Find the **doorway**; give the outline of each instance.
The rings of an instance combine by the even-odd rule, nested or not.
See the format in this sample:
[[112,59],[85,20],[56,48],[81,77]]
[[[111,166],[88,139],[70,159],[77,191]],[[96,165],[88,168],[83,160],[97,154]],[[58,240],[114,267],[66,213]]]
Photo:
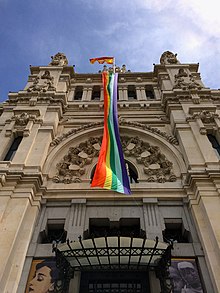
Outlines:
[[104,271],[82,272],[81,275],[80,293],[146,293],[150,292],[149,290],[148,271],[114,271],[108,270],[110,271]]

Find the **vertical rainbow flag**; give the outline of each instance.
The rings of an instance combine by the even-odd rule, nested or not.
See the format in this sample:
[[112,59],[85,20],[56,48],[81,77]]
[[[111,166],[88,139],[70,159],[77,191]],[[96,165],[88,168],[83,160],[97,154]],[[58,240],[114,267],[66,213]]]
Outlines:
[[126,168],[121,144],[120,139],[118,123],[117,106],[117,82],[118,74],[110,72],[102,72],[102,78],[104,90],[104,131],[103,138],[98,161],[93,179],[90,187],[99,187],[116,191],[120,193],[131,194],[128,176]]

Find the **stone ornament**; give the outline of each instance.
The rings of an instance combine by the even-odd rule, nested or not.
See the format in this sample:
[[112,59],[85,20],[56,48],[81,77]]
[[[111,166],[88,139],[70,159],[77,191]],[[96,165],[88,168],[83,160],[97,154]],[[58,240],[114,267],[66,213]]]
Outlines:
[[220,129],[219,115],[217,113],[208,111],[209,110],[203,110],[200,112],[195,112],[193,115],[186,118],[186,121],[196,121],[198,125],[200,133],[203,135],[205,135],[207,134],[207,130],[205,125],[210,124],[212,124],[212,128]]
[[[53,78],[50,74],[50,71],[46,70],[42,76],[41,77],[37,76],[34,80],[32,85],[26,90],[29,92],[35,92],[40,93],[48,91],[54,91],[56,90],[54,86],[54,76]],[[40,82],[40,80],[43,80],[43,83]]]
[[[123,150],[125,157],[134,157],[137,163],[144,165],[143,170],[147,178],[147,182],[156,182],[163,183],[168,181],[171,182],[178,180],[172,171],[172,163],[166,159],[165,155],[161,153],[159,147],[150,145],[150,144],[143,141],[138,137],[122,137],[121,140]],[[67,154],[63,158],[56,166],[57,170],[57,174],[52,178],[53,182],[58,183],[81,183],[81,176],[85,174],[86,170],[85,166],[92,163],[94,157],[98,157],[101,146],[102,138],[100,137],[91,137],[86,141],[81,143],[75,147],[70,147]]]
[[15,126],[20,127],[25,127],[28,123],[29,121],[33,121],[35,123],[41,123],[43,122],[42,119],[38,119],[37,120],[36,115],[29,114],[26,112],[22,112],[22,113],[18,115],[14,115],[12,118],[7,120],[6,122],[16,121],[15,122]]
[[201,119],[202,122],[206,124],[215,123],[215,118],[219,118],[219,115],[217,113],[211,112],[207,110],[202,110],[201,112],[197,112],[193,114],[193,115],[186,118],[186,121],[192,121],[197,119]]
[[52,61],[49,64],[49,66],[66,66],[68,65],[68,61],[67,58],[64,53],[57,52],[59,53],[55,54],[57,55],[51,56]]
[[168,181],[173,182],[177,180],[176,176],[173,174],[172,169],[173,163],[167,160],[164,154],[162,154],[158,146],[153,146],[148,143],[143,141],[137,136],[132,138],[126,137],[122,137],[122,143],[123,151],[126,157],[130,157],[131,156],[136,158],[136,163],[144,165],[143,170],[147,177],[147,182],[156,182],[163,183]]
[[195,79],[193,75],[191,74],[186,73],[184,69],[182,68],[180,68],[178,72],[179,73],[175,75],[175,80],[173,89],[177,89],[188,90],[195,89],[199,90],[202,88],[201,84],[198,83]]
[[161,56],[160,60],[160,64],[164,65],[175,64],[179,64],[179,62],[177,58],[177,54],[175,54],[169,51],[165,51]]
[[[152,133],[154,133],[164,138],[170,143],[174,145],[178,145],[179,144],[177,139],[172,135],[167,134],[167,133],[162,131],[157,128],[152,127],[148,125],[137,122],[131,121],[127,121],[124,119],[120,117],[119,118],[119,125],[124,126],[130,126],[141,129],[146,130]],[[65,139],[72,135],[72,134],[76,134],[80,132],[88,129],[92,129],[95,127],[103,126],[105,124],[102,122],[96,122],[94,123],[90,123],[86,125],[84,125],[76,129],[72,129],[66,133],[52,140],[52,141],[50,144],[52,147],[57,145]]]
[[61,162],[56,165],[56,167],[58,171],[56,176],[54,176],[52,180],[56,183],[77,183],[81,182],[80,176],[81,177],[84,173],[85,175],[85,165],[87,165],[91,163],[94,157],[98,157],[101,144],[101,139],[103,138],[88,138],[90,139],[86,141],[81,143],[76,147],[70,147],[68,151],[67,155],[64,156]]

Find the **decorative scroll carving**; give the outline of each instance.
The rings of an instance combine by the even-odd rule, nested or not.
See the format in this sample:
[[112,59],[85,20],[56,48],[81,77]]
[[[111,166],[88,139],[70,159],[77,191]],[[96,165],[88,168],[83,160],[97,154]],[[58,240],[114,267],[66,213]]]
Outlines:
[[[138,137],[122,137],[121,139],[123,151],[126,157],[135,157],[138,164],[144,165],[143,170],[147,177],[148,182],[155,182],[163,183],[168,181],[172,182],[177,180],[176,176],[172,173],[172,163],[166,159],[165,155],[161,153],[159,147],[150,145],[149,143],[143,141]],[[56,183],[81,183],[81,176],[86,172],[85,166],[91,163],[94,157],[98,157],[102,139],[101,137],[91,137],[86,141],[81,143],[75,147],[70,147],[67,154],[63,157],[62,161],[58,163],[56,167],[58,171],[56,175],[51,179]]]
[[156,182],[163,183],[167,181],[172,181],[170,182],[176,181],[176,177],[172,171],[172,163],[166,159],[165,155],[161,153],[159,147],[150,145],[149,143],[143,141],[138,137],[128,138],[130,137],[122,137],[122,145],[124,153],[127,157],[131,156],[135,157],[138,164],[142,164],[145,166],[143,167],[144,173],[148,176],[147,181],[152,182]]
[[61,182],[66,183],[77,183],[81,182],[81,178],[80,180],[81,175],[85,174],[85,165],[87,165],[91,163],[94,157],[97,157],[99,153],[101,142],[101,138],[89,138],[89,140],[81,143],[76,147],[70,147],[67,155],[65,155],[60,163],[58,163],[56,167],[57,167],[58,171],[57,175],[53,177],[53,181],[57,183]]
[[173,89],[178,89],[187,90],[196,89],[200,90],[202,88],[201,84],[198,83],[195,79],[193,75],[191,74],[188,75],[183,68],[180,68],[178,72],[179,73],[175,75],[175,83]]
[[[119,117],[119,125],[124,126],[133,126],[133,127],[145,130],[147,130],[152,133],[154,133],[164,138],[170,143],[174,145],[178,145],[179,144],[176,138],[172,135],[168,135],[167,133],[160,130],[156,128],[154,128],[148,125],[137,122],[127,121],[124,119]],[[90,123],[86,125],[84,125],[76,129],[72,129],[66,133],[60,136],[55,138],[50,144],[51,146],[55,146],[59,144],[59,143],[73,134],[75,134],[88,129],[93,129],[94,127],[103,126],[103,122],[96,122],[94,123]]]
[[[49,91],[55,91],[54,82],[54,77],[51,76],[49,71],[47,69],[42,76],[41,77],[41,78],[38,76],[34,79],[33,84],[26,90],[29,92],[37,92],[39,93]],[[43,82],[44,83],[40,83],[40,81],[42,78]]]
[[49,65],[52,66],[64,66],[68,65],[68,61],[67,58],[64,53],[57,52],[59,53],[55,54],[57,55],[51,56],[52,60]]
[[161,55],[160,62],[162,65],[173,64],[178,64],[179,62],[176,56],[178,55],[176,54],[175,54],[169,51],[166,51]]
[[197,112],[193,114],[193,115],[186,118],[186,121],[192,121],[196,119],[201,119],[203,123],[207,124],[214,123],[215,123],[215,118],[219,118],[219,115],[217,113],[211,112],[207,110],[202,110],[201,112]]

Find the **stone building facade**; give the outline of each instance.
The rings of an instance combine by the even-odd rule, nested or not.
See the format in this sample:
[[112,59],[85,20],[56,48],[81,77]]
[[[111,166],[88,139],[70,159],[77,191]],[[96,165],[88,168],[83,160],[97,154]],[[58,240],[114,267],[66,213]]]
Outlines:
[[[78,269],[67,267],[71,260],[71,256],[62,255],[62,259],[67,261],[66,267],[60,266],[60,270],[66,270],[63,279],[50,292],[69,292],[109,292],[149,292],[153,293],[170,292],[166,269],[161,280],[156,261],[149,260],[149,265],[139,269],[144,263],[128,253],[127,259],[119,246],[129,240],[131,253],[131,238],[141,245],[138,253],[142,256],[145,245],[156,245],[151,251],[153,259],[157,253],[163,261],[162,251],[157,250],[157,245],[171,247],[171,258],[173,269],[181,276],[181,269],[194,266],[199,277],[198,287],[191,287],[183,277],[181,288],[188,288],[188,292],[200,292],[215,293],[220,292],[220,162],[220,131],[220,91],[207,88],[202,82],[198,69],[198,64],[181,64],[174,53],[167,51],[162,54],[159,64],[155,64],[152,72],[132,72],[124,66],[115,68],[118,73],[118,105],[119,123],[122,145],[131,183],[132,195],[125,195],[97,188],[90,189],[90,184],[98,158],[103,130],[103,91],[100,71],[94,74],[76,73],[63,53],[56,54],[48,66],[32,66],[26,87],[21,91],[9,94],[8,100],[1,105],[0,128],[0,232],[0,293],[33,292],[30,275],[34,264],[39,263],[43,260],[57,259],[59,251],[72,248],[81,243],[80,249],[84,253],[85,245],[98,238],[106,239],[104,253],[108,253],[106,246],[111,241],[119,252],[117,267],[112,268],[110,263],[104,271],[99,269],[100,264],[93,267],[92,257],[86,255],[90,268],[86,270],[82,262]],[[101,252],[97,250],[98,240],[93,247],[98,261]],[[133,262],[137,266],[123,267],[120,262]],[[65,244],[66,239],[73,241]],[[103,70],[112,70],[104,66]],[[177,287],[173,292],[180,292]],[[170,265],[170,258],[166,264]]]

